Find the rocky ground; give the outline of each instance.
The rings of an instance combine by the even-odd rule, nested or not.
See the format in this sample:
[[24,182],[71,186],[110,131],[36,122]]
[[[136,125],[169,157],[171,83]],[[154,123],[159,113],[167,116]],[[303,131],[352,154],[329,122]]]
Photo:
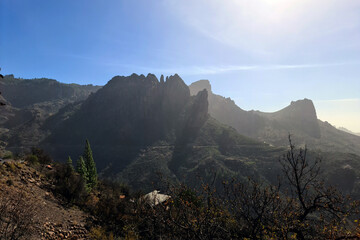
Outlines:
[[25,214],[29,211],[34,213],[31,220],[34,225],[34,230],[31,237],[29,236],[25,239],[89,239],[89,224],[92,220],[90,216],[74,206],[68,206],[58,197],[54,196],[51,183],[47,179],[46,174],[52,169],[47,169],[46,166],[35,169],[29,166],[25,163],[21,163],[16,161],[9,161],[4,163],[0,163],[0,201],[18,192],[24,192],[26,197],[26,205],[23,210]]

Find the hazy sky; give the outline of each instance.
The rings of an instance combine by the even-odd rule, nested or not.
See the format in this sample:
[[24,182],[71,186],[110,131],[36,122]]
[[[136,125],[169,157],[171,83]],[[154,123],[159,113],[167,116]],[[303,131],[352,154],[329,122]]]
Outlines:
[[200,79],[210,79],[215,93],[232,98],[242,108],[248,110],[276,111],[286,106],[293,100],[308,98],[313,100],[317,109],[318,117],[337,126],[343,126],[353,131],[360,132],[360,0],[163,0],[112,0],[0,0],[0,66],[3,74],[12,74],[23,78],[46,77],[57,79],[62,82],[89,83],[103,85],[115,75],[128,75],[134,72],[141,74],[151,73],[169,75],[177,73],[184,79],[187,84]]

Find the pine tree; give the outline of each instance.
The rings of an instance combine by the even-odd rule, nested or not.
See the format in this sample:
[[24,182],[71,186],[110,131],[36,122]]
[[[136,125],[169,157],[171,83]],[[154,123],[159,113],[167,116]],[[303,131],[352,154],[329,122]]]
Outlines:
[[69,168],[73,171],[74,171],[73,163],[71,158],[72,157],[68,156],[67,164]]
[[87,139],[86,141],[85,148],[83,156],[85,161],[85,165],[87,170],[87,185],[89,189],[91,189],[96,186],[97,182],[97,172],[95,162],[93,158],[92,152],[89,141]]
[[86,183],[87,181],[87,179],[88,175],[87,170],[83,156],[80,156],[78,160],[77,159],[76,170],[84,180]]

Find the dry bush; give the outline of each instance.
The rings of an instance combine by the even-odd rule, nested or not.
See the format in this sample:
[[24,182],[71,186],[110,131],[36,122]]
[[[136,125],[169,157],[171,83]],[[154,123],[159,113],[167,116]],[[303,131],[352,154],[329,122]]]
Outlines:
[[38,210],[38,206],[35,199],[30,196],[25,190],[17,189],[3,185],[1,185],[0,188],[0,240],[15,239],[29,239],[31,235],[35,233],[35,228],[37,224],[34,218]]

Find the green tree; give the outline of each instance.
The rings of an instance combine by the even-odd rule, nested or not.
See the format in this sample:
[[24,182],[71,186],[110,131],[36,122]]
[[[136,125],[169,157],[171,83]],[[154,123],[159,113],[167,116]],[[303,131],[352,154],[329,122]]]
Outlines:
[[87,185],[90,190],[94,187],[96,186],[98,180],[97,175],[97,171],[94,159],[93,158],[92,152],[89,141],[86,139],[85,149],[84,152],[83,157],[85,161],[85,165],[87,170]]
[[83,156],[80,156],[78,160],[77,161],[76,166],[76,170],[85,181],[86,183],[87,181],[87,177],[88,175],[87,170]]
[[74,171],[73,163],[71,158],[72,157],[68,156],[67,164],[69,168],[73,171]]

